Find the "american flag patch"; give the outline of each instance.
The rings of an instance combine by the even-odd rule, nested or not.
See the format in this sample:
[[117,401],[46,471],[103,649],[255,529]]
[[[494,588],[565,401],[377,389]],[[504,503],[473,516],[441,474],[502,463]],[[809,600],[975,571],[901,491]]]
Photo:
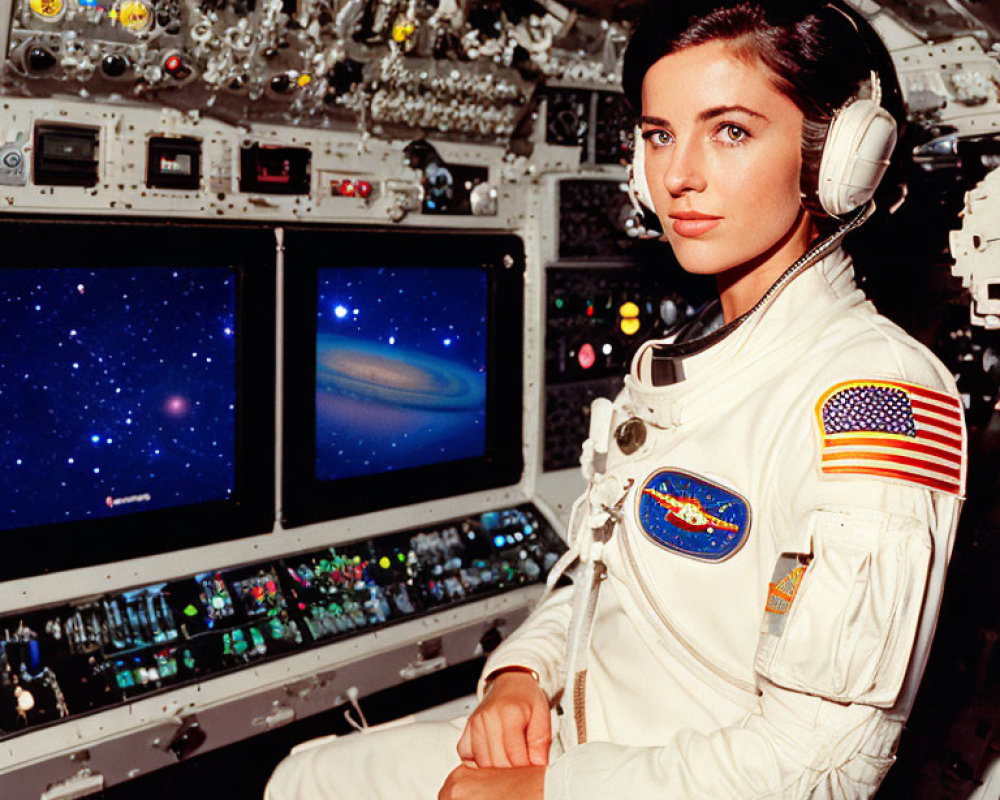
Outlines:
[[821,471],[826,474],[874,475],[904,480],[942,491],[961,495],[964,487],[964,442],[965,432],[960,401],[948,394],[912,384],[892,381],[850,381],[834,385],[822,395],[815,407],[822,440]]

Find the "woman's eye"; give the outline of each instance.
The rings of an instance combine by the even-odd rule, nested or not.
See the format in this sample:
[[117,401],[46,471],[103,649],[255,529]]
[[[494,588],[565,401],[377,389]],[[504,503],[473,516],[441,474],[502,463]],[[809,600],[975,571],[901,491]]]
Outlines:
[[651,130],[643,133],[642,138],[653,145],[655,147],[660,147],[668,145],[671,143],[671,137],[666,131],[660,130]]
[[748,132],[740,126],[733,124],[726,124],[721,127],[720,132],[722,139],[722,143],[726,145],[734,145],[741,144],[749,138]]

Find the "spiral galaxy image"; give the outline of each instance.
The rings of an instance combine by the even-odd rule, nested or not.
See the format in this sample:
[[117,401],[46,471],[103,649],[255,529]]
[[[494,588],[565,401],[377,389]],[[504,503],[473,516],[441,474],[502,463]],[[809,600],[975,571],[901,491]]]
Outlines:
[[486,315],[487,287],[485,270],[474,268],[405,268],[341,267],[319,269],[316,362],[316,479],[329,480],[380,473],[483,455],[485,446],[486,392]]

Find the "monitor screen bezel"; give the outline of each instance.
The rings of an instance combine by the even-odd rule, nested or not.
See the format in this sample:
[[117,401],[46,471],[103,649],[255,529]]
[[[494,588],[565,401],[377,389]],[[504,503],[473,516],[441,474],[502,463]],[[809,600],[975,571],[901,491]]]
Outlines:
[[[517,484],[523,472],[522,435],[522,410],[524,247],[520,238],[514,235],[432,231],[366,230],[304,226],[285,229],[283,425],[281,519],[285,528],[361,514],[440,498]],[[316,365],[317,307],[319,269],[326,267],[414,268],[485,267],[487,278],[487,379],[485,452],[481,456],[335,480],[319,480],[316,476]],[[329,259],[317,259],[316,252],[336,254]]]
[[262,226],[217,225],[170,220],[119,221],[100,218],[75,219],[9,218],[0,221],[0,245],[5,255],[0,271],[16,268],[55,269],[65,267],[101,269],[191,267],[229,267],[236,279],[236,388],[234,488],[230,498],[130,513],[118,517],[69,521],[0,531],[6,556],[0,564],[0,581],[158,554],[260,534],[274,529],[275,359],[275,240],[273,230]]

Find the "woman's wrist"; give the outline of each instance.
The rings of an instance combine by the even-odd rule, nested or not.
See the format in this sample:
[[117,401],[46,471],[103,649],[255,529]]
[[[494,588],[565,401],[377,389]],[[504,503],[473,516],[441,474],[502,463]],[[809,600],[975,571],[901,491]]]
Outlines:
[[537,672],[531,668],[519,665],[509,665],[493,670],[486,678],[484,682],[485,691],[488,692],[498,677],[503,675],[518,674],[524,675],[532,678],[536,683],[540,683],[540,678]]

